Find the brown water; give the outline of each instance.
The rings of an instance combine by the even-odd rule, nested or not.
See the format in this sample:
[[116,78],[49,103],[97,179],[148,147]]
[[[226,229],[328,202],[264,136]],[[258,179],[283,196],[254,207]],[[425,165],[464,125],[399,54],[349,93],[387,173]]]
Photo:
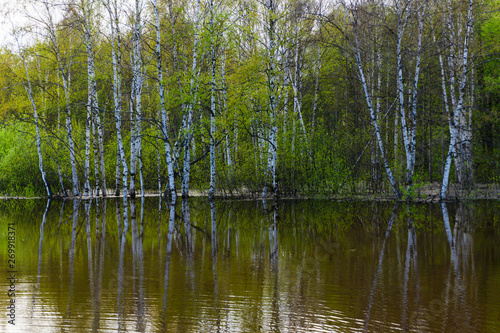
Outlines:
[[[174,206],[163,203],[160,213],[158,198],[147,198],[144,204],[138,199],[125,219],[122,202],[114,200],[52,202],[47,210],[46,201],[4,201],[0,203],[0,298],[2,309],[0,332],[136,332],[351,332],[358,331],[381,332],[404,331],[433,332],[500,332],[500,202],[487,201],[464,204],[401,205],[396,207],[389,203],[352,203],[317,200],[280,201],[275,211],[271,202],[246,201],[218,202],[213,207],[203,198],[180,201]],[[8,323],[7,308],[9,304],[8,223],[14,223],[16,241],[15,326]]]

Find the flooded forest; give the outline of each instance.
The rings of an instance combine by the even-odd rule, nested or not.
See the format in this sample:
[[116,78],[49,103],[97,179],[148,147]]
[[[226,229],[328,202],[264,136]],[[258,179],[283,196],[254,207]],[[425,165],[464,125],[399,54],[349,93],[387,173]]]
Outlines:
[[498,56],[500,50],[498,0],[469,1],[399,0],[395,1],[201,0],[194,1],[158,0],[68,0],[10,3],[2,9],[4,26],[8,27],[0,53],[0,195],[26,197],[133,196],[154,193],[186,197],[193,194],[216,196],[334,197],[347,198],[358,196],[406,200],[467,198],[498,197],[500,74]]
[[0,10],[0,307],[0,332],[500,332],[500,0],[47,0],[5,1]]

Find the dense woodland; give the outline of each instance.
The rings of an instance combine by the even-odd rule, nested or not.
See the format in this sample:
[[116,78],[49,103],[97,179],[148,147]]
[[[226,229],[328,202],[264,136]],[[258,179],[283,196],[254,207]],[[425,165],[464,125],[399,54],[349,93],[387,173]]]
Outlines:
[[471,191],[479,183],[498,184],[500,172],[499,114],[500,110],[500,0],[310,0],[128,0],[38,0],[13,9],[28,19],[23,26],[12,25],[12,42],[0,50],[0,194],[60,196],[120,194],[133,197],[150,191],[187,196],[190,190],[208,191],[209,196],[241,193],[280,196],[380,193],[399,199],[411,198],[416,188],[428,183],[439,183],[442,200],[447,196],[450,183]]

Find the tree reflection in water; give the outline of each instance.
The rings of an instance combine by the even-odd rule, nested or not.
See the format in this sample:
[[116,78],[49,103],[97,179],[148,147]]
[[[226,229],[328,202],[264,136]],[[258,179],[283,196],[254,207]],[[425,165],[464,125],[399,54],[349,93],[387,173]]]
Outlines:
[[[497,226],[490,222],[498,219],[497,210],[476,204],[442,204],[437,211],[426,205],[397,207],[359,203],[333,203],[325,201],[282,201],[270,204],[266,202],[184,200],[179,204],[168,202],[165,213],[159,210],[159,202],[147,199],[138,206],[133,199],[125,205],[107,205],[107,198],[82,201],[74,200],[70,208],[62,202],[40,204],[39,222],[35,225],[24,224],[19,233],[29,230],[35,237],[19,235],[27,240],[25,246],[38,255],[31,264],[26,264],[25,271],[33,276],[30,300],[27,312],[32,318],[28,324],[37,327],[62,327],[76,331],[249,331],[389,331],[393,330],[450,332],[493,331],[500,327],[499,308],[492,295],[500,296],[494,287],[500,277],[500,248]],[[21,255],[19,261],[29,263],[30,259]],[[451,222],[449,209],[456,220]],[[169,216],[162,223],[160,216]]]

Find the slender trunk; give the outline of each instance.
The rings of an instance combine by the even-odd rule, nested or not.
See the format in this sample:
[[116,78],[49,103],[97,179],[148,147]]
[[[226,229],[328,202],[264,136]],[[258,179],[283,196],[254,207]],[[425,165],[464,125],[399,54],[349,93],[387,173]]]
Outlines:
[[155,0],[154,3],[155,20],[156,38],[156,47],[157,65],[159,89],[162,126],[162,137],[164,142],[168,177],[168,191],[174,201],[176,197],[176,195],[173,163],[172,159],[170,142],[168,132],[168,121],[166,112],[165,91],[163,83],[163,73],[161,57],[161,37],[160,22],[157,4],[157,0]]
[[402,45],[403,37],[409,15],[407,14],[403,19],[404,9],[400,8],[399,2],[396,2],[397,16],[398,21],[397,44],[396,46],[397,50],[397,89],[399,101],[399,106],[401,125],[402,125],[401,129],[403,136],[403,143],[405,148],[406,158],[407,182],[408,188],[411,184],[408,180],[411,168],[411,146],[409,134],[409,129],[406,120],[403,78]]
[[[221,68],[222,88],[223,96],[222,100],[223,104],[222,106],[223,110],[221,113],[226,115],[226,118],[229,118],[229,113],[227,103],[227,86],[225,72],[226,74],[226,52],[224,47],[222,47],[221,54]],[[227,164],[229,168],[229,177],[231,177],[232,168],[231,149],[229,132],[226,129],[226,156]]]
[[119,21],[118,8],[115,0],[114,7],[111,8],[110,0],[107,0],[107,7],[111,23],[111,45],[113,69],[113,90],[114,108],[115,122],[117,134],[117,142],[119,153],[117,157],[121,159],[122,169],[123,202],[124,221],[127,221],[128,217],[128,203],[127,199],[128,193],[128,168],[122,136],[122,110],[121,87],[121,39],[119,27]]
[[[135,19],[133,31],[132,66],[133,75],[131,97],[131,145],[130,168],[130,184],[129,191],[132,198],[136,197],[136,191],[135,186],[137,171],[137,161],[141,153],[142,137],[141,133],[142,111],[142,91],[144,79],[143,66],[141,56],[141,37],[142,29],[141,16],[142,8],[140,8],[140,0],[135,0]],[[141,196],[143,193],[143,188],[141,184]]]
[[199,33],[200,7],[200,0],[198,0],[196,4],[195,30],[193,52],[193,58],[191,76],[190,89],[191,101],[188,107],[188,114],[186,122],[186,135],[184,147],[185,151],[184,158],[183,172],[182,187],[182,197],[189,197],[190,165],[191,160],[190,158],[192,134],[192,127],[194,106],[196,102],[197,94],[196,95],[197,85],[195,89],[195,79],[198,80],[199,73],[197,61],[198,61],[198,54],[199,42],[198,37]]
[[301,58],[299,55],[299,42],[298,37],[296,31],[296,36],[295,41],[296,45],[295,56],[295,72],[294,74],[295,80],[292,81],[292,86],[294,94],[294,115],[298,115],[300,123],[302,127],[304,138],[306,142],[306,146],[309,148],[308,140],[305,125],[303,119],[301,107],[302,102],[300,94],[301,78],[301,66],[300,64]]
[[43,163],[43,157],[41,149],[41,141],[40,128],[37,107],[32,95],[31,81],[30,78],[29,73],[26,62],[23,52],[19,50],[23,63],[26,74],[27,82],[25,85],[25,89],[27,93],[33,110],[35,123],[36,133],[36,143],[39,162],[39,169],[42,175],[42,179],[44,183],[47,193],[48,197],[50,198],[52,197],[52,193],[49,186],[47,182],[46,175]]
[[423,30],[424,20],[426,9],[426,4],[423,2],[422,7],[419,11],[418,15],[419,23],[418,43],[417,50],[417,56],[415,68],[415,72],[413,88],[412,101],[411,105],[412,109],[412,126],[410,134],[410,145],[409,149],[410,157],[409,166],[407,172],[407,183],[409,188],[411,188],[413,181],[413,177],[415,164],[416,144],[417,111],[418,86],[420,75],[421,58],[422,46]]
[[215,34],[214,21],[214,7],[213,0],[210,0],[210,26],[211,38],[210,42],[211,54],[211,83],[210,102],[211,106],[210,125],[210,181],[209,198],[213,200],[215,193],[215,175],[216,171],[215,166],[215,111],[216,113],[215,104],[215,95],[216,77],[215,79],[216,62],[214,34]]
[[[276,35],[276,28],[277,20],[276,15],[277,5],[274,0],[269,0],[266,5],[269,17],[269,20],[267,30],[269,41],[269,102],[271,128],[269,134],[269,149],[268,153],[267,178],[271,178],[274,195],[277,196],[276,172],[277,156],[277,127],[276,122],[277,102],[276,83],[277,75],[275,67],[276,55],[276,43],[275,39]],[[265,184],[262,195],[265,199],[267,195],[267,184]]]
[[121,174],[121,165],[120,148],[118,144],[117,143],[116,158],[116,166],[115,181],[116,185],[115,192],[115,196],[119,196],[120,195],[121,179],[120,180]]
[[462,71],[459,83],[459,94],[452,122],[450,137],[450,143],[445,165],[441,189],[440,197],[443,201],[445,199],[448,186],[452,159],[456,155],[457,131],[457,124],[464,107],[464,99],[466,91],[469,60],[468,56],[470,35],[472,30],[473,20],[473,0],[469,0],[467,26],[464,39],[462,58]]
[[66,128],[70,153],[70,157],[72,172],[72,191],[74,196],[79,196],[78,182],[77,165],[73,133],[71,116],[70,87],[70,69],[66,70],[61,57],[59,47],[56,36],[56,30],[48,3],[44,3],[49,21],[47,26],[50,40],[54,49],[59,66],[59,70],[62,77],[66,106]]
[[[312,116],[312,132],[313,134],[316,126],[316,116],[318,107],[319,87],[319,78],[321,70],[322,65],[321,56],[321,45],[318,45],[317,49],[318,55],[316,70],[315,82],[314,95],[313,111]],[[314,138],[310,139],[314,141]]]
[[368,88],[361,60],[357,31],[355,31],[355,43],[354,47],[355,55],[355,59],[359,75],[370,114],[370,119],[373,126],[375,130],[376,136],[382,159],[384,163],[386,173],[388,177],[395,196],[398,200],[401,196],[401,194],[397,185],[394,178],[393,174],[386,157],[385,149],[375,111],[372,105],[372,99],[368,91]]

